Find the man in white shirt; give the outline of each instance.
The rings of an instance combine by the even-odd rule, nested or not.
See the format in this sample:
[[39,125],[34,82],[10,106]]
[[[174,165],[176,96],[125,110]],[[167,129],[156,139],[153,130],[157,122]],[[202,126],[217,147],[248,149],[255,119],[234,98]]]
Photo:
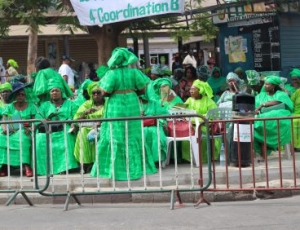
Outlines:
[[190,50],[186,57],[184,59],[182,63],[184,67],[185,68],[189,66],[194,66],[192,67],[197,68],[197,62],[193,54],[193,50]]
[[74,60],[67,55],[63,55],[62,58],[62,64],[59,69],[59,73],[65,80],[68,84],[71,89],[74,90],[75,88],[74,72],[73,71],[70,66],[71,62],[74,61]]

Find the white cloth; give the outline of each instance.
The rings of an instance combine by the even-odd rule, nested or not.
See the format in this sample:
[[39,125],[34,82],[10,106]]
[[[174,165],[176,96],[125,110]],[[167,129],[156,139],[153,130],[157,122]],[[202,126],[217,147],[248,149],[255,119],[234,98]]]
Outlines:
[[182,63],[184,65],[191,65],[195,68],[197,68],[197,62],[195,58],[194,57],[194,56],[187,55],[184,59]]
[[68,75],[68,85],[74,87],[75,83],[74,77],[74,73],[70,66],[66,64],[62,64],[59,69],[59,73],[62,77],[66,75],[67,77]]

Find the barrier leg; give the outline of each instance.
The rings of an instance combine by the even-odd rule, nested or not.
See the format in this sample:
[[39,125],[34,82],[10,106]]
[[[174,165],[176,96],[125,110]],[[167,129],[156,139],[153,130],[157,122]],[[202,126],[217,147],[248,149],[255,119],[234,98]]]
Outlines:
[[[171,199],[170,210],[174,210],[174,205],[177,201],[178,203],[178,207],[182,207],[185,205],[182,202],[180,194],[178,190],[172,190],[171,193]],[[176,199],[175,197],[176,194]]]
[[67,211],[68,209],[68,208],[70,201],[70,197],[72,197],[78,205],[82,205],[81,204],[77,197],[73,194],[68,193],[67,196],[64,208],[64,211]]
[[25,193],[26,192],[22,192],[16,191],[9,199],[6,203],[5,206],[9,206],[16,198],[19,193],[20,193],[30,206],[33,206],[33,204]]
[[204,197],[204,193],[205,192],[201,191],[199,200],[198,201],[194,206],[194,207],[198,207],[201,203],[206,203],[207,205],[211,205],[209,201],[207,201]]

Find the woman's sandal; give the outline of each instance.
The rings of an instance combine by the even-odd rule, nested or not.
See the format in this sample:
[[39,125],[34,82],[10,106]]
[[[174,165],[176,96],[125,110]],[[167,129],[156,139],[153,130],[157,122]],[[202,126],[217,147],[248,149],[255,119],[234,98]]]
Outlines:
[[31,169],[30,168],[26,168],[25,171],[26,178],[27,177],[33,177],[33,173]]

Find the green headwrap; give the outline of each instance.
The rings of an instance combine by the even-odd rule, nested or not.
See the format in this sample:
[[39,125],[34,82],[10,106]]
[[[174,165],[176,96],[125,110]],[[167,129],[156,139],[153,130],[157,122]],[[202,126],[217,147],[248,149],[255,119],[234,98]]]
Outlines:
[[0,87],[0,92],[5,91],[12,91],[12,85],[8,82],[1,84]]
[[127,50],[129,49],[125,48],[118,47],[113,50],[111,58],[107,61],[109,62],[107,63],[109,68],[116,67],[124,67],[134,63],[138,61],[138,57],[136,57],[136,55],[129,51]]
[[236,73],[243,73],[244,72],[242,68],[241,67],[237,67],[234,71]]
[[253,70],[247,70],[245,71],[247,78],[249,86],[250,85],[257,85],[259,84],[261,79],[260,75],[257,71]]
[[282,79],[281,81],[280,77],[276,76],[268,76],[267,78],[266,76],[265,82],[275,85],[280,85],[282,83]]
[[290,72],[290,76],[293,77],[300,77],[300,69],[295,68]]
[[232,79],[239,83],[240,82],[240,78],[239,77],[236,73],[230,72],[229,72],[226,77],[227,82],[229,82],[229,80],[233,80]]
[[208,83],[206,82],[201,81],[198,79],[193,82],[193,86],[197,87],[199,90],[199,94],[203,95],[206,94],[207,96],[207,97],[211,98],[213,97],[213,93],[212,89]]
[[82,83],[80,88],[83,90],[87,90],[89,85],[92,83],[93,83],[93,81],[89,79],[87,79]]
[[95,89],[100,89],[100,87],[98,83],[99,82],[94,82],[90,84],[89,83],[87,90],[90,97],[92,97],[92,91]]
[[62,96],[62,98],[66,98],[66,94],[65,93],[64,88],[61,81],[57,81],[59,80],[52,78],[54,79],[49,79],[48,83],[48,87],[46,88],[50,91],[49,92],[54,88],[57,88],[61,90]]
[[13,59],[9,59],[7,62],[9,65],[15,68],[18,68],[19,67],[17,62]]
[[106,73],[109,69],[107,66],[101,65],[96,71],[96,73],[99,78],[99,79],[103,78]]
[[157,95],[160,95],[160,89],[163,85],[167,85],[171,87],[169,88],[172,88],[172,84],[171,80],[170,80],[167,78],[160,78],[156,79],[153,83],[153,86],[154,90]]

